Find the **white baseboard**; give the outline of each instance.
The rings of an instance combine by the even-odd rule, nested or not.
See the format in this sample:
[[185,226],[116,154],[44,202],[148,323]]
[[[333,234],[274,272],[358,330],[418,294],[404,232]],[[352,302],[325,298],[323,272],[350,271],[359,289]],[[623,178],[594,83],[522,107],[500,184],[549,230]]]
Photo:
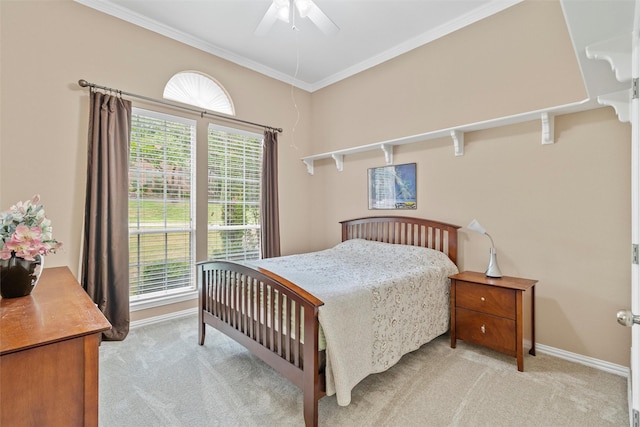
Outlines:
[[130,329],[134,329],[138,327],[144,326],[161,322],[169,320],[176,319],[196,314],[198,313],[198,307],[187,309],[180,311],[173,312],[162,315],[147,318],[134,321],[130,322]]
[[[572,362],[577,363],[628,378],[630,371],[628,367],[604,361],[575,353],[540,344],[536,344],[536,351],[566,360]],[[188,309],[143,319],[131,322],[130,329],[188,316],[197,314],[199,308],[195,307]],[[526,348],[530,348],[530,342],[524,343]]]
[[571,352],[540,344],[536,344],[536,351],[566,360],[577,363],[628,378],[630,371],[628,367],[601,360]]

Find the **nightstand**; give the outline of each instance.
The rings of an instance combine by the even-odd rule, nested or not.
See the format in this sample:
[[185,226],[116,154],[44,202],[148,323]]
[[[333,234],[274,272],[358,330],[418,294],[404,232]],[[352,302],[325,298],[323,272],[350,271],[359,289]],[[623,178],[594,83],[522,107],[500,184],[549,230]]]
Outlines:
[[[484,346],[517,358],[518,371],[523,371],[523,360],[524,322],[530,323],[531,339],[531,348],[528,354],[535,355],[535,319],[534,315],[535,301],[535,280],[513,277],[491,278],[480,272],[466,271],[449,277],[451,281],[451,331],[451,347],[455,349],[457,339]],[[526,296],[529,304],[522,303]],[[525,312],[529,312],[529,316],[525,316]]]

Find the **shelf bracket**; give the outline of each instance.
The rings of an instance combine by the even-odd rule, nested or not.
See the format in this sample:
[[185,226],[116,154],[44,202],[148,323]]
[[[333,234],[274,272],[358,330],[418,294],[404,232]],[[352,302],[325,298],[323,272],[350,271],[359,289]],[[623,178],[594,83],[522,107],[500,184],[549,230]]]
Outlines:
[[554,134],[555,116],[548,112],[544,112],[541,114],[542,132],[542,144],[544,145],[555,144]]
[[393,164],[393,145],[387,144],[381,144],[380,147],[384,153],[385,157],[385,161],[387,165],[389,165]]
[[336,164],[336,167],[338,171],[343,171],[343,167],[344,155],[338,154],[331,154],[331,156],[334,160]]
[[586,58],[597,60],[603,60],[609,63],[616,79],[620,82],[624,82],[630,80],[632,76],[632,53],[633,34],[623,34],[614,38],[590,45],[585,48]]
[[450,134],[453,140],[454,146],[454,152],[455,156],[463,156],[464,154],[464,132],[459,130],[451,130]]
[[599,96],[597,97],[597,101],[600,105],[604,105],[613,107],[618,117],[618,121],[625,123],[630,122],[631,99],[633,95],[631,89],[621,91]]
[[307,171],[310,175],[314,175],[314,160],[310,159],[303,159],[303,161],[307,167]]

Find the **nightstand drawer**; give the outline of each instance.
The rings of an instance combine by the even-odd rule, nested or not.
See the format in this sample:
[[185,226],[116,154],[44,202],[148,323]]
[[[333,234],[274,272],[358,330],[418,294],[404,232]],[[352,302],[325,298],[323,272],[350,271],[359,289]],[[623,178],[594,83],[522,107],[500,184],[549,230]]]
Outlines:
[[504,317],[515,320],[516,308],[515,290],[460,281],[456,281],[456,307],[461,307],[497,316]]
[[459,308],[456,312],[455,326],[457,338],[473,343],[485,346],[504,353],[515,356],[516,354],[516,322],[513,320],[492,316],[469,310]]

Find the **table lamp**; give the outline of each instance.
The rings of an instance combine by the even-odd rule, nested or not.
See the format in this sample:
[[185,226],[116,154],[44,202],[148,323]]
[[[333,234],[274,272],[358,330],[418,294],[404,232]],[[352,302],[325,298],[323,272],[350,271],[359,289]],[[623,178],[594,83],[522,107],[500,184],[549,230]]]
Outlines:
[[475,218],[467,227],[469,229],[484,235],[488,236],[491,242],[490,254],[490,258],[489,265],[485,273],[487,277],[499,278],[503,276],[498,266],[496,256],[496,252],[493,240],[483,227],[482,227]]

